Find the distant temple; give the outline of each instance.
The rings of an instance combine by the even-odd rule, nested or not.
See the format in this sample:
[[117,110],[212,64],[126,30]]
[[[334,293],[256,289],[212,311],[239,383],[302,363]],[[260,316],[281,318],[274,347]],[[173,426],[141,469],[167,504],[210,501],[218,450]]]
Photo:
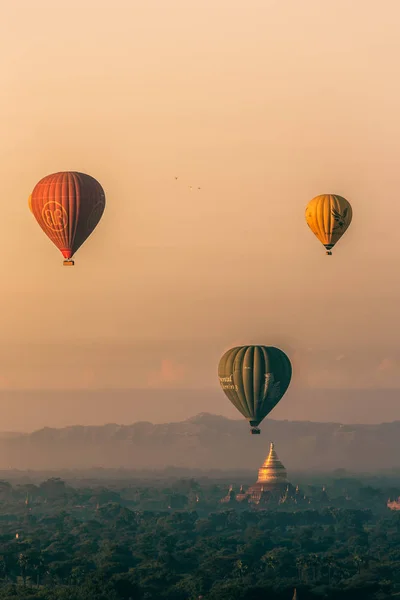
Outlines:
[[387,502],[387,507],[391,510],[396,510],[394,511],[400,510],[400,497],[395,500],[391,501],[390,497]]
[[221,503],[225,503],[234,504],[237,502],[237,497],[234,490],[232,485],[230,485],[228,492],[228,493],[225,497],[220,500]]
[[249,503],[257,505],[293,503],[298,504],[307,504],[310,502],[300,491],[298,486],[295,488],[292,484],[288,482],[286,470],[279,459],[275,450],[274,443],[271,443],[269,453],[258,473],[258,477],[257,482],[246,490],[241,486],[239,493],[236,495],[231,485],[228,494],[221,501],[221,503],[233,504],[240,503]]

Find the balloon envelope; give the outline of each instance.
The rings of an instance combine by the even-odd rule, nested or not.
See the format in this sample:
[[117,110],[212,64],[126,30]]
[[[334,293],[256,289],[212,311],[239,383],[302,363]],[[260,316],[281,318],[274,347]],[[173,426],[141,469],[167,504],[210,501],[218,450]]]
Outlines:
[[218,374],[221,387],[228,398],[237,409],[250,423],[251,427],[257,427],[261,421],[265,418],[278,403],[285,393],[291,381],[292,369],[290,361],[284,352],[277,348],[257,345],[236,347],[229,350],[223,355],[219,363]]
[[306,207],[305,215],[307,224],[319,240],[326,248],[327,254],[331,254],[331,250],[348,228],[352,219],[352,208],[349,202],[344,198],[338,195],[328,194],[316,196]]
[[77,172],[59,172],[45,177],[36,185],[28,201],[30,209],[42,229],[61,252],[65,259],[70,259],[93,231],[100,220],[105,208],[105,194],[99,182],[89,175]]

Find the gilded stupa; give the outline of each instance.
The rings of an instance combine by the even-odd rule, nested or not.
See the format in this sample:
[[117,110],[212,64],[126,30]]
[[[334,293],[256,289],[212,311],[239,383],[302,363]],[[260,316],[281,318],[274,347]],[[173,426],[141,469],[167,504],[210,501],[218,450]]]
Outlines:
[[271,443],[269,453],[262,466],[258,471],[258,477],[257,482],[245,491],[241,489],[240,493],[235,498],[240,502],[246,500],[256,504],[268,502],[274,499],[279,502],[280,499],[285,496],[293,496],[295,491],[292,485],[288,482],[286,470],[284,466],[278,457],[273,443]]
[[258,479],[255,485],[258,486],[263,486],[266,491],[272,488],[283,487],[287,487],[287,474],[285,468],[279,459],[275,450],[273,441],[270,445],[270,450],[268,455],[258,472]]
[[293,504],[299,505],[310,504],[311,500],[300,491],[299,486],[294,487],[287,479],[286,469],[278,457],[275,448],[274,443],[271,443],[268,455],[264,462],[258,471],[258,478],[255,484],[246,489],[242,485],[236,495],[232,485],[229,488],[228,494],[220,500],[221,503],[231,505],[237,507],[246,507],[249,503],[263,508],[267,505],[274,506]]

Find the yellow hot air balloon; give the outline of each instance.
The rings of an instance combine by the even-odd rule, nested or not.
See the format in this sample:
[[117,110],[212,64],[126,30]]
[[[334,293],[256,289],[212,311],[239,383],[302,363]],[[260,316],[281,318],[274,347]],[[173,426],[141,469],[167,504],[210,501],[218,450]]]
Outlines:
[[344,198],[338,195],[332,194],[324,194],[316,197],[310,201],[306,208],[305,214],[306,222],[312,231],[327,250],[326,255],[332,255],[331,250],[348,228],[352,219],[352,208],[349,202]]

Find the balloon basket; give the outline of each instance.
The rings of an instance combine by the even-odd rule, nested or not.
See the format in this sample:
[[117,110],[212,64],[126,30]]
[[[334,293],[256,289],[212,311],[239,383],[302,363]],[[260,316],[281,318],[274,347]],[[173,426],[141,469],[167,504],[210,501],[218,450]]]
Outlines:
[[332,252],[331,251],[327,251],[326,254],[326,255],[331,256],[332,254]]
[[64,260],[63,262],[63,266],[74,266],[74,261],[72,260]]
[[261,432],[261,430],[257,428],[253,427],[252,426],[250,433],[253,435],[259,435]]

